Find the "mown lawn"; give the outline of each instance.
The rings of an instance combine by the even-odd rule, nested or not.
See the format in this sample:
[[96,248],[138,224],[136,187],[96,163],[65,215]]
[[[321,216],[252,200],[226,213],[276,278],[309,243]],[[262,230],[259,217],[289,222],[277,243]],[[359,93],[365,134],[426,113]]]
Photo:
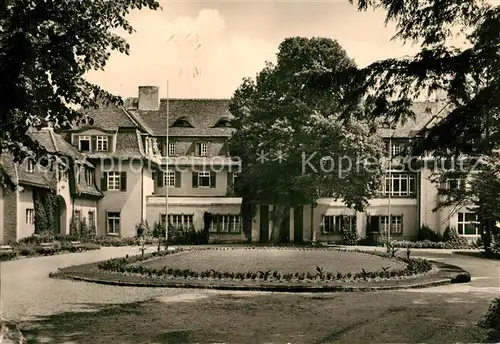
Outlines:
[[400,269],[404,267],[402,263],[368,254],[353,252],[293,250],[276,250],[254,249],[250,250],[236,249],[234,250],[205,250],[184,252],[180,254],[164,257],[143,263],[142,265],[151,268],[160,269],[164,267],[178,269],[190,269],[196,271],[202,271],[212,269],[219,271],[236,272],[259,271],[277,271],[285,273],[302,272],[307,272],[316,273],[316,267],[321,267],[326,271],[346,273],[351,272],[358,272],[362,269],[369,271],[379,270],[383,267],[389,267],[393,269]]

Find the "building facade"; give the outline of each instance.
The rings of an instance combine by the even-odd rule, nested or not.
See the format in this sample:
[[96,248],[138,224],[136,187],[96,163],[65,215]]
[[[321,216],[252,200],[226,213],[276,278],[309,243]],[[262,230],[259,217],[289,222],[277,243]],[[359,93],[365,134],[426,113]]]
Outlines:
[[49,128],[30,132],[31,137],[47,150],[51,154],[61,155],[57,163],[47,164],[41,160],[37,161],[31,158],[27,158],[21,163],[15,163],[12,155],[8,153],[1,154],[0,170],[5,178],[6,185],[0,188],[0,241],[4,243],[12,243],[34,234],[36,225],[36,200],[48,193],[55,196],[54,223],[55,228],[52,228],[54,234],[66,235],[70,234],[70,226],[71,220],[84,221],[91,227],[97,226],[98,217],[98,202],[102,195],[95,184],[94,174],[95,170],[94,166],[86,160],[84,156],[61,136]]
[[[94,192],[97,198],[69,197],[67,203],[79,205],[87,215],[92,210],[98,236],[113,236],[130,237],[136,235],[135,225],[145,221],[151,226],[155,223],[165,223],[167,212],[169,222],[174,228],[203,230],[205,213],[211,213],[210,242],[245,242],[247,238],[242,229],[241,198],[235,196],[233,187],[241,169],[241,162],[230,154],[227,143],[235,129],[231,127],[231,116],[228,99],[160,99],[158,86],[140,86],[137,98],[127,99],[123,107],[108,105],[86,112],[83,123],[60,135],[93,168]],[[438,188],[430,181],[431,171],[426,168],[414,171],[394,165],[381,184],[378,197],[371,200],[366,210],[362,213],[346,208],[342,201],[322,196],[315,204],[291,209],[285,224],[289,234],[286,241],[295,242],[328,241],[342,242],[341,227],[345,223],[361,237],[377,240],[383,232],[389,230],[393,240],[415,240],[421,226],[425,225],[442,234],[447,227],[453,227],[463,236],[472,240],[478,238],[474,215],[462,210],[453,213],[451,209],[434,210],[438,200]],[[439,102],[414,103],[415,119],[395,128],[381,127],[377,133],[386,141],[392,157],[402,156],[405,145],[424,127],[430,125],[443,109]],[[252,220],[251,241],[266,242],[270,239],[272,225],[270,213],[272,206],[258,206]],[[0,201],[0,216],[7,220],[5,200],[12,196],[8,190],[2,190]],[[31,197],[17,194],[19,207],[24,207],[24,199]],[[456,187],[456,182],[450,180],[449,187]],[[22,209],[17,212],[19,218],[24,213]],[[22,229],[22,236],[31,231]],[[391,224],[388,216],[391,208]]]

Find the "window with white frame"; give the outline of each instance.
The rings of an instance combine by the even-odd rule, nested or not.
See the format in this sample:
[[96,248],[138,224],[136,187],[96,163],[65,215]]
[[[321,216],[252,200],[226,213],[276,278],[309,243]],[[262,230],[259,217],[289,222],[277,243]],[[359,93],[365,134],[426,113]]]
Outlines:
[[211,175],[209,171],[202,171],[198,172],[198,187],[210,187],[211,185],[210,183]]
[[168,155],[171,156],[175,156],[176,154],[176,143],[174,142],[169,142],[168,147]]
[[391,156],[396,157],[394,156],[399,156],[403,151],[404,146],[402,144],[398,143],[392,143],[391,146]]
[[116,235],[120,233],[120,213],[116,212],[108,212],[107,215],[107,233]]
[[119,172],[108,172],[107,177],[108,177],[107,184],[107,189],[111,191],[116,190],[120,190],[121,184],[121,177],[120,179],[121,173]]
[[345,225],[347,230],[353,232],[356,228],[356,216],[338,215],[323,215],[321,225],[324,234],[330,234],[341,233]]
[[386,173],[383,183],[382,182],[379,189],[379,193],[384,196],[388,196],[390,192],[392,197],[393,196],[407,197],[416,195],[416,179],[415,175],[411,174],[391,173],[390,175]]
[[[391,222],[390,233],[395,235],[402,234],[403,230],[402,223],[402,216],[400,215],[391,215]],[[385,232],[389,229],[389,217],[387,216],[380,216],[379,230]]]
[[82,151],[90,151],[91,149],[91,137],[86,135],[81,135],[78,137],[79,145],[79,150]]
[[164,179],[163,183],[164,183],[165,186],[175,186],[175,171],[167,171],[163,173]]
[[31,159],[27,159],[26,167],[25,171],[30,173],[34,173],[35,169],[35,162]]
[[26,209],[26,215],[25,220],[26,224],[30,224],[30,225],[34,224],[34,209]]
[[241,219],[240,215],[224,214],[214,214],[212,217],[212,221],[210,227],[210,232],[217,233],[241,233]]
[[207,143],[201,142],[203,143],[196,143],[196,155],[199,156],[207,156]]
[[[169,217],[169,223],[171,227],[177,230],[188,230],[192,228],[193,226],[193,215],[191,214],[171,214],[167,217]],[[165,218],[163,213],[162,218],[162,222],[164,223]]]
[[108,137],[106,136],[97,136],[96,139],[96,150],[99,151],[108,151]]
[[466,236],[470,235],[473,236],[480,235],[480,230],[478,224],[478,218],[476,214],[468,212],[458,212],[458,234]]

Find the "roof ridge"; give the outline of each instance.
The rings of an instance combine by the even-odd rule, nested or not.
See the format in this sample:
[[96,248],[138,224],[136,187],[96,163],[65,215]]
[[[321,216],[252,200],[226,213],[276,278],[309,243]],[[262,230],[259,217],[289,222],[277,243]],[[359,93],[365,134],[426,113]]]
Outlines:
[[53,131],[48,128],[47,127],[49,134],[49,135],[53,144],[55,151],[56,152],[58,153],[59,151],[59,149],[56,142]]

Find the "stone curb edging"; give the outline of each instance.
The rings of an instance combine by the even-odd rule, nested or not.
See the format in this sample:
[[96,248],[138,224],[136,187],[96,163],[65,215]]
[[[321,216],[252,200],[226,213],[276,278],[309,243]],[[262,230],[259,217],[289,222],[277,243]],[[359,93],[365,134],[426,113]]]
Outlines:
[[261,284],[251,285],[223,284],[188,283],[181,281],[170,280],[166,281],[156,279],[150,282],[145,278],[146,282],[125,281],[96,278],[83,276],[74,272],[65,272],[62,270],[57,278],[67,279],[75,281],[81,281],[106,285],[167,288],[203,289],[222,290],[249,291],[289,292],[296,293],[346,292],[396,290],[428,288],[456,283],[467,283],[456,278],[458,276],[464,274],[470,275],[467,271],[457,266],[444,263],[431,261],[432,264],[439,270],[435,273],[442,273],[444,276],[438,276],[435,281],[408,284],[380,286],[353,286],[348,284],[344,285],[328,286],[310,286],[288,285],[265,285]]
[[420,289],[431,287],[447,285],[452,283],[450,278],[429,282],[403,285],[397,286],[364,287],[346,286],[326,286],[322,287],[296,286],[287,286],[257,285],[253,286],[247,285],[221,285],[211,284],[207,285],[181,282],[176,282],[165,284],[156,284],[141,282],[116,281],[94,278],[85,277],[69,274],[65,274],[62,278],[75,281],[80,281],[115,286],[141,287],[160,288],[204,289],[234,291],[256,291],[277,292],[300,293],[313,293],[336,292],[361,292],[391,290]]

